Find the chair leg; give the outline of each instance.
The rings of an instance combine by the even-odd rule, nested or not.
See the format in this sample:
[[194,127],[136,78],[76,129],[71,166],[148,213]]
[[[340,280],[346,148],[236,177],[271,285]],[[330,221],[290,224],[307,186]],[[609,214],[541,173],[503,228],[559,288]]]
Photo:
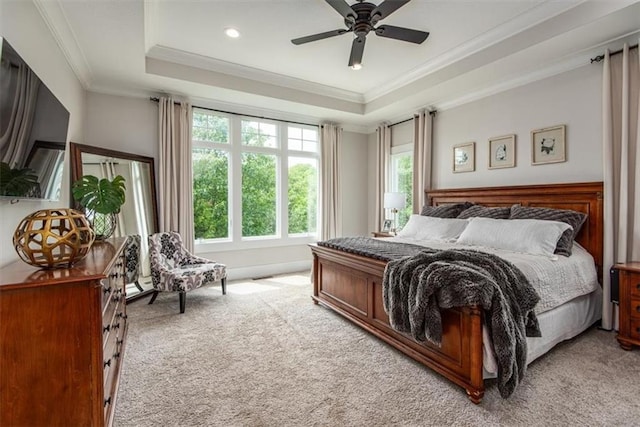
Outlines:
[[151,305],[155,300],[159,293],[159,291],[155,290],[148,304]]
[[138,280],[136,280],[135,283],[136,288],[141,292],[145,291],[144,290],[140,284]]
[[224,295],[226,295],[226,277],[221,279],[222,293]]
[[180,312],[181,314],[185,312],[186,300],[186,292],[179,292],[180,302]]

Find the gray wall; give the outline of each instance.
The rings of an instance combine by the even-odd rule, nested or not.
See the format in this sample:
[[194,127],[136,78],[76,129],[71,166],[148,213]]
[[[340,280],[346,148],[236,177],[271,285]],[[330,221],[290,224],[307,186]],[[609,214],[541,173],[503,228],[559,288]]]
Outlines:
[[[598,181],[603,180],[601,98],[601,65],[586,65],[577,69],[453,108],[438,112],[434,120],[433,155],[433,188],[451,188]],[[566,124],[567,162],[535,166],[531,164],[531,130]],[[516,133],[516,167],[488,170],[488,138]],[[474,172],[452,173],[453,146],[470,141],[476,142],[476,167]],[[368,218],[369,226],[373,227],[376,134],[372,132],[369,136],[369,184],[368,188],[370,212]],[[412,137],[412,121],[392,127],[392,144],[397,145]]]
[[[33,3],[25,1],[3,1],[0,17],[0,35],[6,39],[70,113],[68,140],[75,141],[83,141],[83,125],[85,118],[85,91],[66,61],[65,57],[55,41]],[[23,217],[40,209],[49,209],[69,206],[69,172],[68,155],[65,165],[61,200],[56,202],[25,200],[13,203],[7,200],[0,200],[0,265],[4,265],[19,258],[13,249],[12,240],[13,232]]]

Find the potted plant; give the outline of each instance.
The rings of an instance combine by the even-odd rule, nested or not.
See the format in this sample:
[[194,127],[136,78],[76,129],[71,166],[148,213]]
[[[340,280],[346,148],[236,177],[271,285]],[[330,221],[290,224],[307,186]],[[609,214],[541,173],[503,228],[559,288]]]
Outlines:
[[11,168],[9,164],[5,162],[0,162],[0,196],[9,196],[24,197],[39,189],[38,177],[32,169],[28,168]]
[[110,237],[113,233],[117,224],[117,215],[120,211],[121,206],[125,203],[125,180],[120,174],[112,180],[105,178],[100,179],[91,175],[85,175],[73,183],[72,188],[72,193],[75,200],[85,209],[85,213],[91,224],[96,234],[96,239],[105,239]]

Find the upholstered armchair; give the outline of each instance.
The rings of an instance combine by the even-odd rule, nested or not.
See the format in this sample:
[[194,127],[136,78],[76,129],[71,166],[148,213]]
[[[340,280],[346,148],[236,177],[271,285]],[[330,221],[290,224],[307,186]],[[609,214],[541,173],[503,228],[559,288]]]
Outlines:
[[223,295],[226,294],[226,265],[196,256],[187,251],[183,244],[181,236],[175,232],[161,232],[148,237],[149,246],[152,282],[155,291],[148,304],[152,304],[160,291],[178,292],[180,299],[180,313],[184,313],[186,302],[186,292],[216,281],[221,281]]
[[125,275],[125,283],[127,284],[134,283],[138,290],[142,292],[143,289],[139,282],[140,260],[141,235],[130,235],[128,238],[125,249],[125,258],[126,262]]

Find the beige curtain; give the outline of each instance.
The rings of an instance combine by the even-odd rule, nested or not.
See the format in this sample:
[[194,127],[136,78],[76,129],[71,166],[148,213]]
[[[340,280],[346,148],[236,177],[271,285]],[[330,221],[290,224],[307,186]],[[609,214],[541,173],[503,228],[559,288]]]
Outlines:
[[186,249],[193,252],[194,246],[192,187],[191,128],[192,116],[192,109],[189,103],[174,103],[173,98],[161,97],[159,101],[159,144],[160,148],[159,161],[159,193],[160,231],[177,231],[182,236]]
[[376,128],[377,138],[376,171],[375,209],[375,230],[382,230],[383,222],[385,218],[385,213],[383,203],[383,194],[388,190],[389,168],[391,149],[391,127],[386,123],[382,123]]
[[417,214],[421,212],[422,206],[426,203],[425,190],[431,189],[432,136],[433,117],[431,112],[422,110],[414,114],[414,145],[413,168],[413,212]]
[[637,48],[631,49],[625,44],[622,54],[612,55],[607,51],[605,55],[603,74],[603,110],[604,208],[604,257],[603,310],[602,327],[608,329],[617,328],[617,317],[610,302],[610,286],[608,268],[616,262],[627,262],[640,259],[640,170],[640,148],[638,144],[640,137],[639,118],[640,62]]
[[338,125],[330,124],[322,124],[320,136],[321,152],[321,192],[322,216],[321,239],[324,240],[341,236],[342,232],[342,217],[341,198],[339,174],[339,152],[342,140],[342,130]]

